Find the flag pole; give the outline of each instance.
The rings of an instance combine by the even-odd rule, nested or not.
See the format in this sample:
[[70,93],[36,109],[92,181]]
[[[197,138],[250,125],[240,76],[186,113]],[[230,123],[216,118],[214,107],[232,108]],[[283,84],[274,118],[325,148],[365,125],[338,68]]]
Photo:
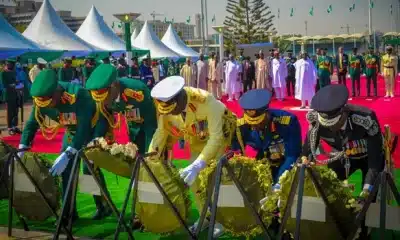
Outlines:
[[205,33],[206,47],[205,54],[209,55],[208,54],[208,44],[209,46],[208,41],[208,13],[207,0],[204,0],[205,6],[204,4],[205,14]]
[[204,14],[204,0],[201,0],[201,23],[202,39],[202,50],[203,54],[205,50],[205,32],[204,17],[205,17]]
[[[367,0],[369,4],[368,5],[369,13],[368,11],[369,21],[369,42],[371,45],[372,35],[372,10],[371,5],[372,7],[372,0]],[[375,48],[374,50],[376,50]]]

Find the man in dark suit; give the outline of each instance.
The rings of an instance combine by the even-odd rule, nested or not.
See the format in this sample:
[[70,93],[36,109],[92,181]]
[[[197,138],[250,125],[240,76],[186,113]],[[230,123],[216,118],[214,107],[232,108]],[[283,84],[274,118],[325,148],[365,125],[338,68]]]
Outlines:
[[336,57],[336,67],[337,71],[338,79],[339,84],[343,84],[346,85],[346,77],[348,70],[348,64],[349,58],[348,60],[348,55],[344,53],[343,47],[339,47],[339,52],[337,56]]

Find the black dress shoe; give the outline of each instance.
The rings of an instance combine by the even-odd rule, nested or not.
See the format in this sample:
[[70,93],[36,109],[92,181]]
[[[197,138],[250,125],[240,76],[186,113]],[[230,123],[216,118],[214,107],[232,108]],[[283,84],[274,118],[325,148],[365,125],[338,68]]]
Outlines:
[[100,220],[105,218],[111,215],[112,214],[112,210],[111,209],[107,207],[108,208],[103,208],[97,209],[95,213],[92,218],[92,220]]
[[135,216],[136,217],[132,220],[130,220],[130,224],[129,225],[131,226],[132,230],[136,230],[144,228],[143,227],[143,226],[139,219]]
[[22,134],[22,131],[18,128],[16,127],[12,130],[17,134]]

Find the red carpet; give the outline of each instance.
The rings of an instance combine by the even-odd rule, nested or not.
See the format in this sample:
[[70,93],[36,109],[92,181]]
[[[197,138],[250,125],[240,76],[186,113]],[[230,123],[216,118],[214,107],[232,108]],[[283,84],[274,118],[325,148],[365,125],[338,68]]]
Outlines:
[[[349,101],[351,103],[365,106],[374,110],[378,117],[382,127],[388,123],[395,134],[400,134],[400,111],[397,109],[400,104],[400,97],[396,97],[392,99],[385,99],[382,97],[378,98],[366,99],[366,97],[360,97]],[[302,135],[304,136],[308,126],[305,117],[307,111],[297,109],[300,105],[300,101],[288,97],[285,101],[281,102],[273,100],[271,104],[271,108],[274,108],[287,110],[297,115],[300,121],[302,128]],[[56,138],[50,141],[44,139],[40,132],[38,132],[33,145],[32,152],[58,153],[61,148],[61,143],[63,132],[62,130],[57,134]],[[173,158],[178,159],[188,159],[190,156],[190,151],[188,147],[183,150],[179,149],[176,144],[173,151]],[[117,142],[125,143],[129,140],[126,131],[126,124],[123,122],[120,130],[115,131]],[[223,101],[229,109],[235,113],[240,117],[243,113],[237,102],[226,102],[225,98]],[[6,142],[18,147],[20,136],[3,137]],[[400,148],[397,148],[394,155],[396,168],[400,168]],[[378,91],[379,96],[384,96],[384,80],[379,78]],[[362,77],[361,84],[361,95],[366,96],[366,79]],[[396,95],[400,95],[400,78],[397,79]],[[348,78],[348,86],[351,93],[351,82]],[[254,155],[253,151],[248,151],[248,155]]]

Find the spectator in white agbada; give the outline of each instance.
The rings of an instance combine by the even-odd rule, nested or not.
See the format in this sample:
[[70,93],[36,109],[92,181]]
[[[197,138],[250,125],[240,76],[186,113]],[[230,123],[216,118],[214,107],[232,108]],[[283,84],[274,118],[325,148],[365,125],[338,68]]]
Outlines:
[[281,101],[284,100],[286,92],[286,84],[287,70],[287,66],[286,61],[282,58],[280,56],[279,52],[275,50],[273,59],[271,62],[271,72],[270,74],[272,78],[272,86],[274,89],[276,96],[277,99]]
[[238,100],[241,89],[241,84],[239,75],[240,73],[240,67],[239,65],[232,54],[229,55],[229,60],[226,62],[225,71],[226,80],[225,85],[225,92],[228,96],[228,101]]
[[313,62],[309,58],[307,53],[302,53],[300,58],[294,65],[296,69],[296,73],[295,78],[296,76],[295,93],[295,98],[301,101],[301,109],[306,108],[306,104],[309,106],[312,99],[315,94],[315,88],[317,81],[317,71]]

